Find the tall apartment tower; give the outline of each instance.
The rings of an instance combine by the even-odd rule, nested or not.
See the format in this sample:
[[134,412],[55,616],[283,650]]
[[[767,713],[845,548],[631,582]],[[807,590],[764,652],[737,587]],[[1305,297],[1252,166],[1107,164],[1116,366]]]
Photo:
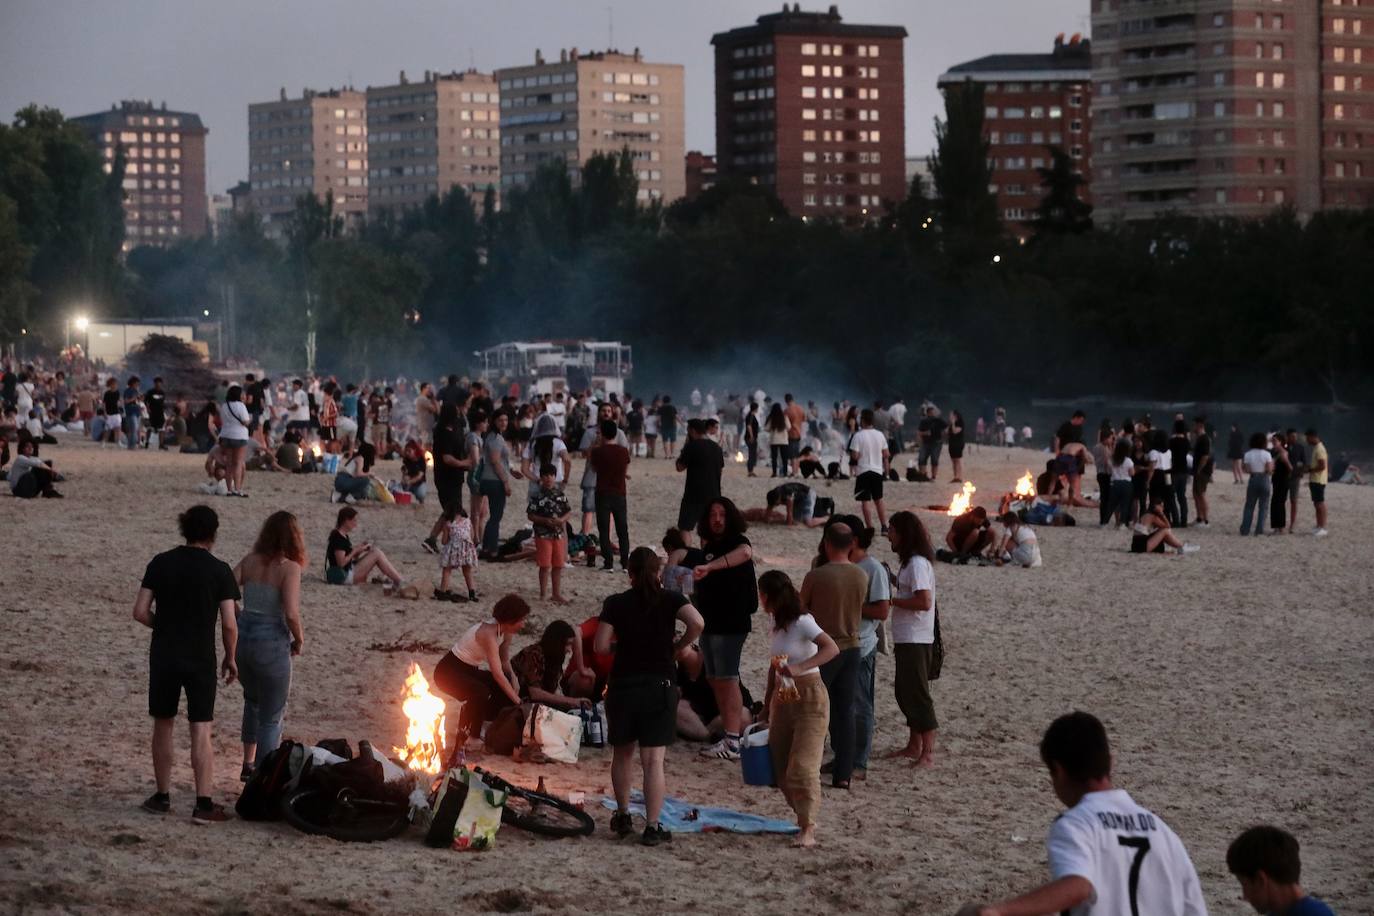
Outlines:
[[714,35],[716,99],[716,153],[720,177],[741,177],[770,188],[793,214],[809,217],[828,217],[852,224],[877,216],[884,201],[900,201],[905,195],[904,27],[845,24],[834,5],[826,12],[801,12],[799,4],[784,5],[782,12],[760,16],[754,24]]
[[[969,82],[980,84],[984,91],[984,128],[992,164],[992,183],[1000,215],[1009,230],[1024,239],[1032,232],[1035,211],[1045,194],[1038,169],[1049,165],[1048,147],[1058,147],[1072,158],[1076,170],[1087,182],[1091,182],[1091,44],[1075,35],[1067,42],[1059,35],[1050,54],[997,54],[958,64],[939,77],[937,83],[942,92]],[[1080,187],[1080,198],[1091,203],[1090,184]]]
[[1196,216],[1259,216],[1277,205],[1292,205],[1302,217],[1323,208],[1374,206],[1374,95],[1374,6],[1354,0],[1194,0],[1165,4],[1143,0],[1092,0],[1094,90],[1094,183],[1098,217],[1110,220],[1148,218],[1169,210]]
[[494,76],[471,70],[444,74],[425,70],[423,80],[411,83],[402,70],[397,84],[366,89],[368,140],[368,213],[373,217],[386,210],[396,214],[419,207],[432,195],[441,195],[453,187],[463,188],[479,206],[488,187],[500,186],[500,154],[499,94]]
[[165,102],[155,108],[151,101],[123,101],[104,112],[71,118],[90,135],[104,161],[104,171],[112,172],[117,151],[122,147],[125,158],[123,185],[125,225],[124,252],[141,245],[167,246],[182,238],[203,236],[208,230],[205,155],[205,138],[208,132],[198,114],[168,110]]
[[277,101],[249,104],[248,112],[250,204],[263,218],[268,235],[280,238],[298,198],[312,193],[322,200],[332,191],[334,213],[343,216],[347,228],[356,230],[366,217],[368,196],[367,181],[368,143],[364,93],[346,88],[318,92],[304,89],[300,98],[290,99],[283,87]]
[[542,163],[563,160],[574,183],[580,180],[581,165],[595,153],[617,153],[628,147],[635,163],[641,201],[671,202],[685,195],[685,143],[683,69],[682,65],[647,62],[637,48],[630,55],[613,50],[580,54],[576,48],[561,51],[558,62],[546,61],[538,51],[533,65],[499,69],[502,138],[501,173],[502,187],[517,188],[529,183]]

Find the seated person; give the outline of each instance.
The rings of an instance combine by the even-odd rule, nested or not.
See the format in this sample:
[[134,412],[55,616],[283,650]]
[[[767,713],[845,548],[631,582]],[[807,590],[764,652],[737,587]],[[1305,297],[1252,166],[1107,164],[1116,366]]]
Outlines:
[[996,565],[1000,566],[1005,563],[1018,564],[1025,568],[1037,568],[1042,566],[1042,559],[1036,534],[1031,526],[1022,522],[1021,518],[1014,512],[1006,512],[998,518],[1004,527],[1006,534],[996,552]]
[[996,539],[991,529],[991,524],[986,510],[981,507],[974,507],[954,519],[945,539],[946,545],[955,555],[974,556],[992,552]]
[[229,459],[217,443],[206,454],[205,471],[209,479],[198,486],[199,490],[208,495],[228,495],[227,479],[229,470]]
[[259,430],[257,435],[250,435],[247,448],[247,457],[245,461],[245,467],[250,470],[281,472],[287,470],[277,462],[274,452],[263,444]]
[[1358,485],[1365,485],[1360,469],[1350,461],[1348,454],[1343,451],[1331,465],[1330,479],[1338,483]]
[[[570,624],[562,620],[555,620],[546,626],[539,641],[520,650],[511,660],[511,667],[517,678],[517,688],[523,700],[535,702],[561,709],[570,710],[592,705],[590,698],[566,695],[562,691],[562,683],[570,675],[575,673],[587,679],[594,679],[595,674],[583,664],[582,642]],[[572,657],[564,667],[570,653]]]
[[16,408],[6,407],[0,417],[0,440],[11,441],[17,439],[20,428],[18,422]]
[[[719,740],[725,733],[714,692],[704,674],[704,661],[701,649],[694,643],[683,651],[676,664],[679,693],[677,712],[677,732],[685,739],[703,742]],[[740,690],[743,712],[742,727],[754,722],[754,700],[742,682]]]
[[1148,509],[1137,521],[1134,526],[1130,551],[1134,553],[1166,553],[1166,547],[1172,547],[1178,555],[1194,552],[1198,549],[1195,545],[1184,544],[1173,533],[1161,500],[1152,497]]
[[1081,442],[1071,442],[1062,445],[1060,452],[1050,464],[1061,477],[1064,489],[1060,496],[1060,502],[1070,506],[1089,507],[1097,507],[1099,503],[1081,496],[1081,480],[1087,465],[1094,463],[1091,453]]
[[[517,595],[508,594],[496,602],[491,611],[491,617],[470,626],[437,665],[433,674],[433,681],[440,691],[463,702],[456,746],[461,746],[467,738],[478,736],[484,723],[492,721],[503,708],[520,705],[522,700],[518,678],[514,673],[509,654],[511,639],[523,626],[530,612],[528,604]],[[346,508],[342,512],[356,511]]]
[[358,524],[358,511],[350,506],[345,506],[338,511],[336,526],[330,533],[327,544],[325,576],[326,582],[332,585],[358,585],[367,583],[369,574],[375,569],[391,581],[391,585],[383,593],[408,598],[418,598],[418,590],[413,586],[407,586],[399,573],[381,550],[376,548],[369,542],[354,547],[349,536]]
[[12,493],[15,497],[27,499],[41,496],[47,498],[62,498],[62,494],[54,488],[54,483],[60,478],[50,462],[45,462],[37,457],[35,444],[30,440],[20,441],[17,447],[17,454],[9,466],[7,478]]
[[300,445],[300,436],[294,429],[286,433],[281,444],[275,449],[275,456],[276,464],[285,471],[296,473],[302,473],[304,464],[304,452]]
[[808,479],[812,477],[822,478],[826,475],[822,462],[818,460],[812,447],[808,446],[802,449],[799,456],[799,467],[803,478]]
[[694,587],[694,568],[706,562],[705,554],[701,549],[689,547],[682,532],[675,528],[668,528],[661,542],[666,554],[661,577],[665,590],[678,592],[685,595],[691,595]]
[[576,665],[570,667],[564,675],[561,686],[565,695],[590,698],[595,701],[600,701],[605,692],[614,658],[614,653],[595,653],[594,642],[599,623],[599,616],[593,616],[584,621],[577,629],[577,638],[580,643],[580,656],[582,664],[578,671]]
[[425,450],[417,441],[412,439],[407,442],[402,452],[401,459],[402,468],[400,482],[402,491],[412,494],[417,502],[422,504],[427,494],[427,482]]
[[34,441],[43,444],[56,444],[57,440],[45,431],[37,409],[31,409],[28,414],[28,418],[23,428]]

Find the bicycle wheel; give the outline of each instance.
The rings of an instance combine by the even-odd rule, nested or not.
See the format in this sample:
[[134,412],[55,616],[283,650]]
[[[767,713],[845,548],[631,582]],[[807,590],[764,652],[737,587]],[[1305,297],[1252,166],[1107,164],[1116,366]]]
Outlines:
[[291,825],[308,834],[324,835],[343,842],[372,842],[390,839],[402,833],[410,824],[409,804],[357,798],[345,793],[332,794],[316,789],[304,789],[290,794],[282,800],[282,814]]
[[565,800],[552,796],[511,786],[507,800],[502,812],[502,821],[511,825],[541,835],[559,838],[591,835],[596,824],[590,815]]

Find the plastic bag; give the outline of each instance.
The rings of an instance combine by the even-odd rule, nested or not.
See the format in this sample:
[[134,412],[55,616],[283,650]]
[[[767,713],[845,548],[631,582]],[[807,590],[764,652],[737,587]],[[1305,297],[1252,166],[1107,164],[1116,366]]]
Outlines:
[[568,763],[577,763],[583,729],[581,717],[559,711],[543,705],[536,705],[529,718],[526,731],[527,739],[526,744],[538,747],[547,758],[554,761]]
[[793,678],[782,672],[788,661],[788,656],[784,654],[772,656],[772,663],[775,669],[775,675],[777,682],[774,698],[781,703],[795,702],[800,699],[799,691]]
[[464,769],[463,773],[468,784],[468,791],[454,827],[453,849],[481,851],[492,847],[502,822],[502,811],[508,797],[507,793],[491,789],[478,777]]

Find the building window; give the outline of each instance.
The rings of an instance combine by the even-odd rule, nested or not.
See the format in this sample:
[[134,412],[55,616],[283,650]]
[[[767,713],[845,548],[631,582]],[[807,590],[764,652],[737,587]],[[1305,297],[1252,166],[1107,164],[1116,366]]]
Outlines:
[[817,53],[816,44],[812,43],[803,43],[801,46],[801,55],[813,56]]
[[1273,200],[1276,205],[1280,205],[1284,203],[1286,198],[1286,194],[1284,189],[1278,188],[1280,189],[1274,189],[1273,196]]
[[816,69],[815,65],[809,64],[801,65],[801,75],[804,77],[814,77],[816,74]]
[[1217,189],[1215,192],[1215,202],[1218,204],[1225,204],[1227,201],[1227,193],[1225,189]]
[[802,109],[802,120],[815,120],[817,116],[815,109]]
[[802,142],[815,142],[816,138],[816,134],[815,130],[802,130]]
[[805,99],[812,99],[816,98],[816,88],[813,86],[803,86],[801,89],[801,97]]
[[996,119],[999,115],[999,109],[995,106],[987,106],[985,109],[985,119]]
[[1223,101],[1216,101],[1214,104],[1213,117],[1225,117],[1226,113],[1226,103]]
[[1276,72],[1272,74],[1272,87],[1275,89],[1281,89],[1285,88],[1286,76],[1283,72]]

